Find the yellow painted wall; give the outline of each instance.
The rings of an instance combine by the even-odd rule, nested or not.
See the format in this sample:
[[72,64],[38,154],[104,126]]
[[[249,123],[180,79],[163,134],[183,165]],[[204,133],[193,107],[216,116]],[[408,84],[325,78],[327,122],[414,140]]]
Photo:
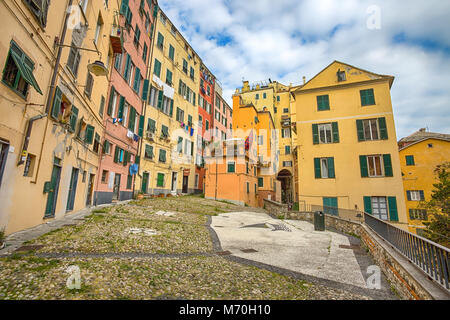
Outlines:
[[[418,208],[420,201],[408,201],[406,192],[409,190],[424,190],[425,201],[431,200],[432,191],[434,190],[433,184],[437,183],[437,177],[434,171],[437,166],[449,161],[450,157],[450,142],[436,139],[427,139],[427,140],[407,146],[399,151],[401,168],[403,175],[404,195],[406,203],[406,207],[409,229],[412,232],[416,233],[417,227],[424,227],[422,220],[410,219],[409,210]],[[406,156],[414,156],[415,165],[411,166],[407,166],[406,161]],[[427,146],[432,143],[432,147]]]
[[[313,205],[323,205],[323,197],[337,197],[339,208],[364,210],[364,196],[377,196],[396,197],[400,225],[405,229],[407,222],[395,126],[390,95],[390,84],[391,78],[380,78],[375,81],[371,81],[375,76],[341,63],[335,62],[303,87],[294,91],[297,119],[298,166],[299,178],[299,200]],[[394,177],[370,178],[361,178],[359,155],[391,154],[392,165]],[[356,120],[378,118],[385,117],[388,131],[388,140],[358,142]],[[313,145],[312,124],[338,122],[340,143]],[[336,179],[316,179],[314,171],[314,158],[334,157]],[[360,90],[374,88],[376,105],[361,107]],[[318,111],[317,102],[317,96],[329,95],[330,105],[330,111]],[[347,80],[338,85],[336,73],[339,69],[346,70]]]

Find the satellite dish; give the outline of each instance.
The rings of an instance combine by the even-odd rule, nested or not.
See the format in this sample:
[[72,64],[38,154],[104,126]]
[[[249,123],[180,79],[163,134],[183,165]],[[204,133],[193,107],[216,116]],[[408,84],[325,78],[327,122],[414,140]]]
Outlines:
[[108,70],[105,66],[102,61],[101,61],[98,60],[93,63],[88,65],[88,70],[96,76],[105,76],[108,74]]

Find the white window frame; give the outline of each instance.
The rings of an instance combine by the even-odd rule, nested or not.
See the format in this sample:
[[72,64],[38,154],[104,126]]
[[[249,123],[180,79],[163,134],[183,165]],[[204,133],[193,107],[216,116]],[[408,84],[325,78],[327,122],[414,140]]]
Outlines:
[[328,159],[326,158],[320,158],[321,177],[322,178],[327,179],[328,177]]
[[382,220],[388,221],[389,216],[388,207],[387,197],[371,197],[372,213],[372,215]]
[[[366,119],[361,121],[363,121],[363,126],[364,136],[366,141],[373,141],[380,140],[380,133],[378,121],[377,119]],[[375,135],[373,131],[373,123],[375,123],[376,129],[376,137],[374,137]],[[371,136],[367,136],[366,133],[366,126],[368,129],[368,134]]]
[[[330,123],[326,123],[328,124],[320,124],[318,125],[319,135],[319,143],[322,144],[328,144],[333,143],[333,137],[332,128],[332,124]],[[324,139],[324,140],[322,139],[323,137]]]
[[[369,155],[371,156],[367,156],[367,163],[368,173],[369,177],[385,177],[384,168],[383,156],[381,155]],[[375,158],[379,158],[380,160],[380,168],[381,172],[378,174],[377,175],[376,169],[376,165]],[[375,174],[371,174],[371,166],[372,164]]]
[[414,190],[410,191],[411,202],[412,201],[421,201],[420,191],[416,190]]

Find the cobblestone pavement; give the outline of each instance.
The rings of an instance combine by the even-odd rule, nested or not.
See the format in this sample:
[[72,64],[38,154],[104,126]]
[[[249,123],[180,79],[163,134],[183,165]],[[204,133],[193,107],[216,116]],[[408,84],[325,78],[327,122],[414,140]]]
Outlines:
[[[263,266],[252,265],[221,252],[217,242],[217,237],[210,227],[211,217],[222,213],[242,211],[243,208],[230,203],[210,201],[197,196],[146,199],[86,210],[58,221],[7,237],[7,246],[0,254],[0,299],[228,299],[232,300],[263,299],[309,300],[324,299],[372,299],[366,295],[310,281]],[[67,283],[72,275],[70,266],[76,266],[80,269],[81,289],[68,289]],[[263,212],[263,210],[245,207],[245,211]]]

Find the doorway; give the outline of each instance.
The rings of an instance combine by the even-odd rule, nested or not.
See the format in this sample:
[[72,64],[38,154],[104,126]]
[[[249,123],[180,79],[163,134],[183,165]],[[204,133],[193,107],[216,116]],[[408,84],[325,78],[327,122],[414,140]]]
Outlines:
[[91,206],[92,202],[93,189],[94,185],[94,180],[95,176],[94,174],[90,174],[88,185],[88,189],[86,202],[86,206]]
[[79,170],[73,167],[72,171],[71,178],[69,186],[68,197],[66,209],[66,212],[73,211],[76,194],[77,184],[78,182]]
[[188,186],[189,176],[183,176],[183,182],[182,193],[187,194],[188,192]]
[[115,174],[114,182],[113,193],[113,200],[120,200],[120,189],[121,175],[119,174]]
[[178,173],[174,172],[172,174],[172,180],[171,191],[172,193],[176,193],[177,191],[177,174]]
[[50,184],[50,189],[48,193],[48,195],[45,213],[45,218],[54,217],[55,215],[55,211],[57,200],[59,186],[60,182],[61,170],[60,161],[59,159],[55,159],[55,163],[53,167]]
[[143,173],[142,185],[141,190],[143,194],[148,194],[148,187],[149,177],[149,173]]

